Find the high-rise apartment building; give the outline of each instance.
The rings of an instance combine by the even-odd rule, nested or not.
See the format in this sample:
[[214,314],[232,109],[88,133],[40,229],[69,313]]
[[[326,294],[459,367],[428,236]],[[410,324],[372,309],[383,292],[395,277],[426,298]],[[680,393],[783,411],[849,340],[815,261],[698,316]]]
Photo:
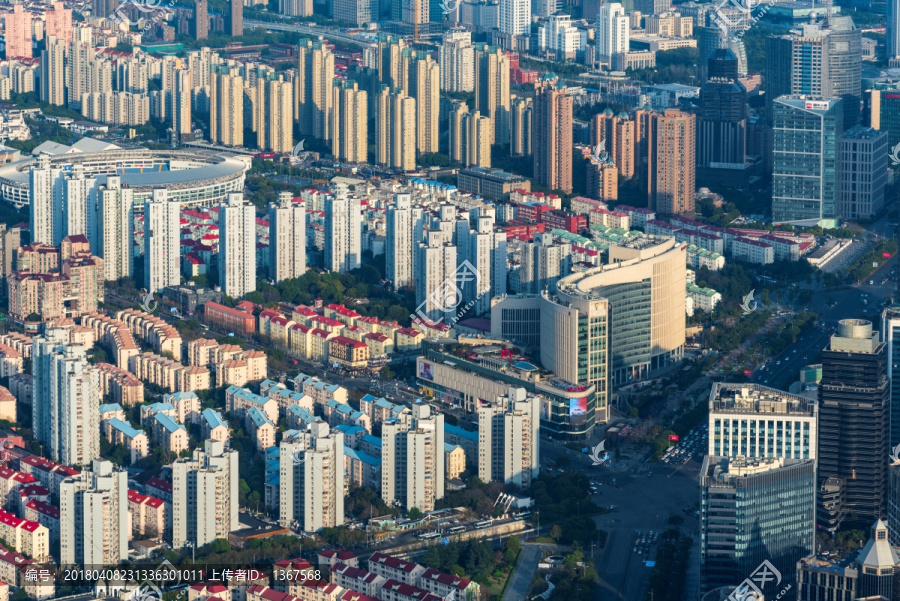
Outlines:
[[521,97],[517,96],[512,99],[510,125],[510,153],[515,156],[528,156],[532,155],[533,117],[533,106],[531,98]]
[[532,4],[530,0],[501,0],[499,4],[499,28],[501,33],[519,36],[530,34],[531,19],[532,13]]
[[209,24],[208,5],[206,0],[194,0],[194,11],[193,30],[192,32],[196,40],[202,40],[208,38]]
[[437,321],[455,316],[462,299],[446,298],[451,291],[446,290],[447,282],[456,282],[456,271],[459,263],[457,247],[440,236],[440,232],[429,231],[425,233],[426,241],[417,245],[414,265],[417,311],[418,315]]
[[280,195],[278,204],[270,204],[269,211],[269,276],[277,283],[285,279],[298,278],[307,271],[306,249],[306,210],[304,202],[294,203],[289,192]]
[[62,195],[61,186],[62,182],[60,177],[61,171],[52,167],[49,155],[43,155],[37,158],[37,165],[32,168],[29,173],[30,201],[29,205],[31,230],[31,241],[46,244],[57,245],[62,238],[62,214],[58,207],[54,207],[54,198]]
[[25,10],[24,4],[13,4],[11,12],[4,12],[2,16],[4,23],[4,27],[6,50],[6,59],[17,58],[32,58],[32,13]]
[[134,247],[133,242],[134,214],[134,202],[133,189],[127,186],[123,187],[119,176],[107,176],[105,185],[100,186],[98,191],[97,246],[97,253],[103,260],[104,280],[117,280],[122,277],[130,277],[133,272]]
[[412,207],[410,194],[396,194],[392,205],[387,208],[386,215],[386,241],[385,245],[386,263],[386,277],[397,290],[414,285],[415,263],[415,253],[418,243],[422,239],[424,221],[422,207]]
[[60,514],[66,518],[59,520],[60,552],[60,563],[66,565],[82,565],[113,566],[128,559],[128,544],[130,523],[128,509],[128,472],[107,461],[96,459],[91,462],[89,469],[76,476],[67,477],[59,484]]
[[807,222],[815,224],[823,220],[834,222],[838,217],[842,162],[840,158],[840,139],[844,134],[842,100],[838,98],[812,98],[800,96],[782,96],[774,101],[773,164],[773,191],[772,210],[773,220],[777,222]]
[[[700,533],[700,586],[701,594],[716,588],[743,582],[766,560],[782,574],[781,587],[794,584],[797,562],[815,550],[815,501],[816,479],[815,462],[811,460],[705,456],[701,472]],[[778,590],[763,590],[767,598],[776,596]]]
[[535,93],[533,136],[534,175],[537,182],[551,189],[571,193],[572,189],[573,116],[574,100],[563,88],[559,88],[553,82],[544,82]]
[[886,44],[886,57],[889,61],[896,58],[900,57],[900,5],[894,2],[887,2],[886,27],[885,46]]
[[64,330],[51,328],[43,336],[35,338],[32,358],[35,369],[32,388],[32,416],[34,436],[42,445],[52,460],[71,465],[86,465],[92,460],[100,457],[99,405],[101,397],[99,389],[99,374],[87,361],[85,346],[68,344],[68,333]]
[[284,80],[282,75],[275,76],[274,72],[267,72],[264,77],[257,78],[257,103],[256,107],[257,135],[257,146],[262,149],[278,153],[290,153],[293,149],[293,111],[294,103],[293,99],[294,87],[292,83]]
[[67,45],[64,39],[46,38],[45,49],[41,52],[40,75],[40,98],[42,102],[62,107],[66,102],[66,83],[65,56]]
[[571,271],[572,257],[572,244],[556,243],[551,233],[541,233],[535,235],[533,242],[525,242],[520,246],[519,293],[528,294],[539,294],[544,291],[555,290],[556,282]]
[[233,37],[238,37],[243,35],[243,0],[229,0],[229,8],[230,8],[228,24],[228,33]]
[[226,294],[234,298],[240,298],[256,289],[257,260],[256,249],[256,217],[254,205],[245,200],[242,193],[230,193],[226,202],[219,204],[219,219],[220,245],[218,258],[219,284]]
[[280,513],[279,522],[282,526],[296,528],[310,532],[342,525],[345,519],[344,512],[344,436],[342,432],[330,429],[328,425],[319,418],[307,425],[305,431],[288,430],[279,446],[279,465]]
[[328,195],[325,200],[325,268],[336,273],[346,273],[358,268],[361,263],[361,203],[359,198],[351,196],[345,188],[339,188],[334,195]]
[[407,89],[406,77],[401,66],[403,53],[406,46],[403,38],[389,34],[382,33],[378,35],[377,47],[375,53],[375,63],[374,68],[377,73],[379,82],[387,86],[390,92]]
[[180,202],[168,200],[166,189],[154,189],[152,199],[148,199],[144,204],[145,226],[144,247],[145,277],[144,286],[148,291],[157,292],[168,286],[177,285],[181,282],[180,265]]
[[623,5],[617,2],[606,2],[601,5],[597,17],[595,38],[596,42],[595,48],[600,62],[608,64],[612,61],[612,57],[618,54],[623,54],[629,51],[630,22]]
[[192,76],[190,70],[181,68],[174,70],[172,80],[173,85],[170,91],[166,92],[166,115],[171,120],[173,136],[179,141],[190,137],[193,133],[191,96],[192,86]]
[[211,68],[210,99],[210,120],[209,124],[210,140],[213,144],[232,146],[242,146],[244,129],[244,81],[235,68],[216,65]]
[[696,116],[676,109],[667,109],[662,113],[644,112],[639,125],[645,133],[647,154],[647,185],[649,206],[658,213],[671,215],[693,211],[696,191]]
[[817,403],[801,396],[760,385],[748,383],[742,384],[714,383],[709,398],[709,423],[708,455],[734,458],[739,457],[764,458],[779,457],[789,459],[815,460],[817,456],[818,408]]
[[737,58],[730,49],[720,49],[715,52],[708,62],[709,79],[702,86],[700,92],[700,108],[697,138],[697,165],[702,168],[715,168],[714,162],[734,165],[746,163],[746,89],[738,79]]
[[[313,0],[279,0],[279,13],[285,16],[310,17],[314,14],[314,5]],[[334,17],[338,17],[336,13]]]
[[325,140],[331,140],[329,125],[332,118],[334,77],[334,55],[324,42],[307,40],[305,44],[300,44],[298,59],[298,71],[294,81],[295,92],[294,107],[300,135]]
[[438,152],[440,135],[439,126],[440,98],[440,68],[430,55],[419,55],[413,60],[409,70],[409,94],[415,99],[416,107],[416,150],[421,154]]
[[844,481],[844,509],[847,514],[854,514],[861,520],[876,520],[884,513],[888,443],[888,431],[890,390],[888,381],[886,344],[881,342],[870,321],[852,319],[839,321],[838,329],[822,353],[822,378],[819,389],[819,479],[834,477]]
[[509,141],[510,133],[510,112],[511,108],[510,85],[510,59],[500,48],[483,44],[475,44],[474,61],[475,66],[474,77],[475,100],[474,109],[482,115],[491,119],[494,133],[490,144],[504,144]]
[[471,41],[471,32],[462,28],[447,30],[443,36],[443,42],[438,51],[438,59],[441,77],[441,90],[451,92],[469,92],[474,91],[474,47]]
[[888,177],[888,159],[890,152],[888,144],[888,132],[857,125],[844,132],[840,141],[841,145],[840,159],[842,163],[840,187],[839,213],[843,219],[862,220],[873,219],[885,207],[885,194]]
[[368,161],[368,100],[366,91],[359,89],[358,83],[344,80],[336,81],[333,90],[333,113],[331,138],[332,142],[332,153],[338,160],[354,163],[363,163]]
[[449,153],[451,160],[461,163],[467,167],[473,166],[487,168],[491,167],[490,140],[494,130],[490,119],[482,116],[478,111],[471,113],[467,110],[465,103],[460,103],[450,115],[449,130]]
[[402,171],[411,171],[415,169],[416,133],[416,124],[417,116],[415,99],[408,96],[403,91],[392,93],[384,85],[377,96],[376,133],[376,163]]
[[406,422],[394,417],[382,423],[382,497],[389,505],[397,501],[408,509],[417,508],[422,512],[433,511],[436,501],[444,496],[444,415],[432,414],[430,406],[424,403],[415,403],[412,408],[412,414]]
[[635,175],[636,163],[636,122],[628,114],[623,112],[616,114],[608,108],[593,117],[591,124],[592,146],[599,147],[607,153],[617,168],[620,176],[624,179],[629,179]]
[[497,481],[527,489],[538,476],[540,467],[539,434],[541,399],[537,396],[527,396],[524,388],[510,388],[509,393],[493,402],[478,407],[478,477],[483,482]]
[[206,440],[203,450],[195,449],[191,457],[177,459],[172,465],[172,548],[179,549],[187,545],[197,548],[219,539],[227,539],[230,532],[239,529],[239,500],[238,451],[226,447],[222,441]]

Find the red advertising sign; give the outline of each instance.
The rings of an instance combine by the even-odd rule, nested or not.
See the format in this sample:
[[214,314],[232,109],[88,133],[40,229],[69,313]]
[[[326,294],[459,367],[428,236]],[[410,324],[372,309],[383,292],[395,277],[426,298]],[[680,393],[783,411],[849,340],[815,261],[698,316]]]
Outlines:
[[672,442],[678,442],[679,440],[679,436],[674,434],[670,435],[669,436],[669,441]]

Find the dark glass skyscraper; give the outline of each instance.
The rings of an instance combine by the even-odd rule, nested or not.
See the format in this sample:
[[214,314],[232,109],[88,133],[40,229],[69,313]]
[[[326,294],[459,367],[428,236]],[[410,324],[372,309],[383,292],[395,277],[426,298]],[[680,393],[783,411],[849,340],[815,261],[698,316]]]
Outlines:
[[718,49],[708,61],[709,78],[700,89],[700,109],[697,142],[697,157],[698,167],[704,168],[711,167],[711,163],[744,164],[746,154],[746,89],[737,79],[738,63],[737,58],[730,49]]
[[884,344],[873,330],[871,321],[849,319],[841,321],[822,357],[823,372],[819,390],[820,413],[819,418],[819,478],[838,477],[845,481],[844,500],[847,520],[871,522],[880,518],[884,512],[887,462],[889,453],[887,443],[889,391],[887,375],[887,355]]
[[[701,593],[723,586],[739,584],[754,573],[764,561],[769,561],[782,575],[781,587],[794,582],[797,561],[813,552],[815,531],[815,462],[811,460],[706,456],[701,472],[700,541]],[[764,590],[765,598],[774,598],[777,590]]]

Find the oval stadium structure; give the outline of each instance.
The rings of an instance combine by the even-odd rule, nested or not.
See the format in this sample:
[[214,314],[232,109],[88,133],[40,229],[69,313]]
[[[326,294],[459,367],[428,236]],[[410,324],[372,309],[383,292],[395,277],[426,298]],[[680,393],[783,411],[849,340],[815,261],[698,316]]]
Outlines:
[[[86,176],[96,178],[99,184],[104,184],[107,176],[118,175],[122,184],[134,189],[136,205],[142,206],[145,199],[151,198],[153,189],[165,188],[170,199],[177,200],[186,206],[209,206],[224,200],[230,192],[243,192],[245,176],[251,165],[251,156],[221,154],[197,150],[156,150],[137,148],[108,150],[95,153],[73,153],[57,155],[49,158],[51,168],[62,175],[79,170]],[[3,200],[18,207],[30,205],[30,171],[38,165],[40,157],[0,165],[0,194]]]

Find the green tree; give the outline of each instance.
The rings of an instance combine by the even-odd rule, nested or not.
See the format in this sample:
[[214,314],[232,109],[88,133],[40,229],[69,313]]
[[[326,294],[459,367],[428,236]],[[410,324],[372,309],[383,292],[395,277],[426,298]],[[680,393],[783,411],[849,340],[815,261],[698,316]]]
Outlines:
[[409,510],[407,516],[410,521],[416,521],[422,518],[423,514],[418,508],[414,507]]
[[557,541],[561,538],[562,534],[562,529],[559,524],[555,524],[551,529],[549,533],[549,537],[555,541]]

